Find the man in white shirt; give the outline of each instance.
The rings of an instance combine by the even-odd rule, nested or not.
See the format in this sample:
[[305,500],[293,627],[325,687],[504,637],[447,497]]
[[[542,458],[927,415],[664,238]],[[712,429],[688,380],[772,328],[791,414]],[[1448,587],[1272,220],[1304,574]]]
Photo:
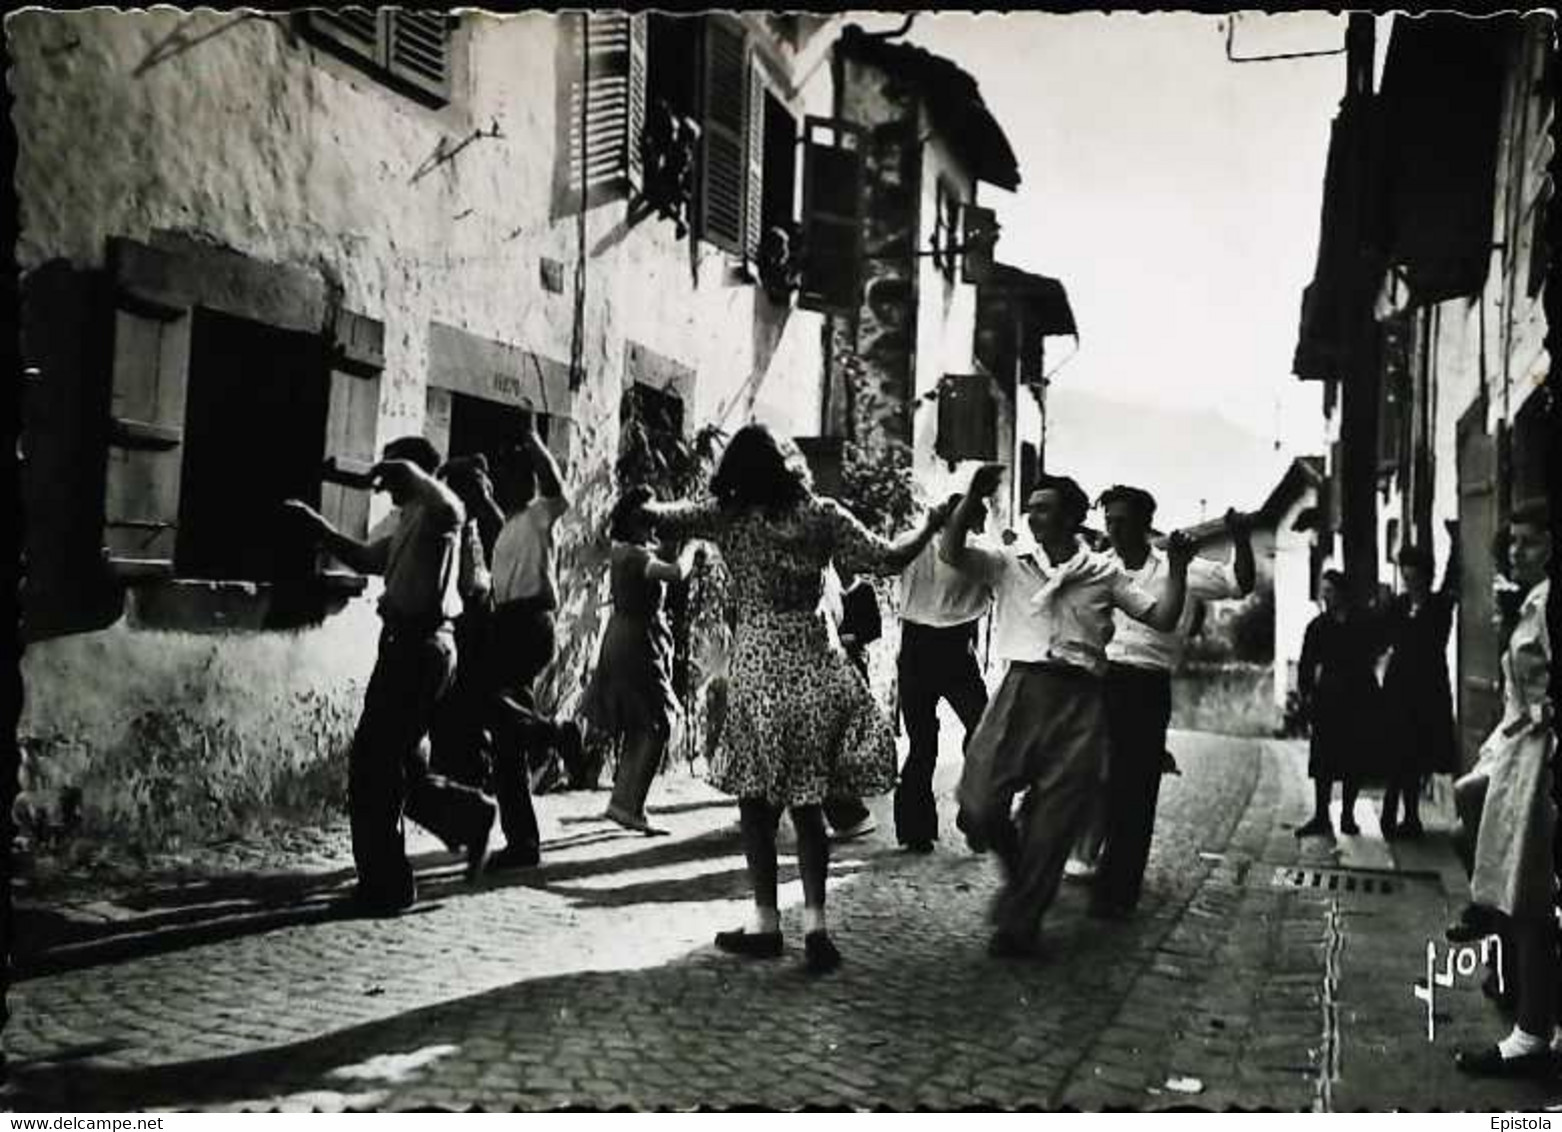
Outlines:
[[[901,640],[898,658],[899,701],[909,747],[893,799],[897,841],[913,853],[929,853],[938,837],[938,819],[933,784],[938,752],[938,701],[947,699],[960,720],[968,742],[987,704],[987,691],[975,652],[978,624],[992,604],[992,590],[983,580],[941,561],[938,544],[932,544],[901,574]],[[970,533],[979,534],[988,518],[985,501],[978,499],[966,513]],[[959,506],[959,495],[948,501],[951,508]]]
[[[1032,956],[1039,952],[1041,919],[1056,893],[1068,852],[1085,819],[1107,749],[1103,680],[1113,613],[1119,609],[1162,630],[1171,630],[1183,612],[1190,543],[1177,533],[1168,542],[1168,577],[1158,598],[1137,585],[1115,558],[1086,549],[1079,538],[1089,500],[1072,478],[1044,475],[1027,501],[1028,523],[1036,544],[994,549],[968,546],[972,509],[997,488],[1003,467],[988,464],[976,472],[968,492],[941,537],[940,552],[945,562],[986,582],[995,594],[994,651],[1008,668],[968,745],[959,792],[959,825],[973,850],[994,849],[1005,867],[1006,883],[991,911],[997,929],[988,947],[994,958]],[[1013,798],[1025,792],[1018,825],[1011,816]]]
[[555,527],[570,505],[562,484],[559,466],[529,421],[519,440],[520,461],[514,470],[516,502],[495,540],[491,569],[494,609],[483,678],[493,712],[493,773],[506,847],[492,857],[491,868],[531,867],[539,862],[540,838],[530,793],[528,751],[550,745],[560,750],[568,764],[579,759],[580,731],[572,721],[558,722],[543,715],[536,706],[536,681],[555,657],[558,590],[556,574]]
[[[1234,509],[1225,515],[1225,527],[1233,542],[1233,561],[1226,565],[1195,556],[1187,566],[1187,607],[1173,631],[1163,632],[1118,613],[1113,637],[1107,647],[1106,704],[1111,743],[1102,807],[1104,847],[1092,894],[1091,914],[1105,919],[1128,916],[1138,904],[1152,837],[1171,703],[1171,675],[1180,664],[1198,602],[1244,597],[1253,591],[1255,564],[1247,524]],[[1160,592],[1170,571],[1167,554],[1150,546],[1150,533],[1156,507],[1152,494],[1138,487],[1117,485],[1101,497],[1112,554],[1138,586],[1152,593]]]

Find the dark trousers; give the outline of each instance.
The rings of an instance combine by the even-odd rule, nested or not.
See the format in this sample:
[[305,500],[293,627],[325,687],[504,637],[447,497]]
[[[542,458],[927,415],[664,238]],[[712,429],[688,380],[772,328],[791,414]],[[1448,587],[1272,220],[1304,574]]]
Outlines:
[[[959,793],[959,823],[973,849],[991,848],[1003,865],[1006,883],[992,909],[992,920],[1004,933],[1031,938],[1039,932],[1042,916],[1055,898],[1070,848],[1084,826],[1101,785],[1101,765],[1110,741],[1106,726],[1103,680],[1080,670],[1016,662],[1012,664],[967,745]],[[1013,799],[1024,792],[1017,821],[1011,817]]]
[[404,632],[386,626],[381,635],[379,652],[349,757],[349,796],[353,849],[361,893],[370,900],[395,905],[407,904],[416,896],[413,874],[406,856],[402,823],[403,814],[431,831],[452,847],[464,845],[485,831],[491,816],[490,805],[480,792],[428,772],[421,750],[439,701],[449,687],[456,662],[456,647],[448,628],[432,632]]
[[[863,800],[856,798],[826,799],[822,807],[825,818],[830,828],[839,831],[848,829],[869,819],[871,813]],[[867,652],[864,647],[846,649],[848,658],[866,683],[870,683]]]
[[432,771],[484,791],[491,788],[492,777],[487,730],[489,712],[483,694],[481,677],[490,618],[486,611],[470,610],[456,620],[455,629],[458,663],[451,687],[437,706],[430,735]]
[[988,698],[975,651],[975,622],[943,629],[902,622],[901,646],[897,662],[901,713],[910,745],[893,800],[897,838],[902,845],[929,842],[938,838],[938,818],[933,782],[938,754],[938,704],[947,698],[963,725],[967,742],[980,720]]
[[1104,809],[1105,846],[1094,884],[1093,899],[1103,905],[1125,909],[1134,907],[1139,899],[1152,840],[1161,775],[1161,762],[1171,710],[1171,684],[1169,672],[1116,664],[1109,666],[1104,687],[1108,729],[1111,741]]
[[507,845],[525,850],[537,850],[541,839],[529,787],[530,754],[557,739],[558,726],[539,712],[536,703],[536,681],[554,658],[556,643],[555,613],[537,604],[518,602],[499,607],[495,612],[484,665],[483,690],[488,706],[492,747],[493,783]]

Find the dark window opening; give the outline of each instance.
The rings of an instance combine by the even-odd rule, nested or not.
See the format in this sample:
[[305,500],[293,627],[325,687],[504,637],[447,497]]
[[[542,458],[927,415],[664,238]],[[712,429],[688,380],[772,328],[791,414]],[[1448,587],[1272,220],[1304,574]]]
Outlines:
[[193,322],[176,559],[177,573],[187,577],[267,583],[297,581],[314,575],[315,549],[288,528],[280,504],[291,497],[319,506],[329,392],[325,355],[320,338],[198,308]]
[[1531,395],[1515,417],[1511,435],[1510,455],[1512,472],[1511,506],[1515,508],[1546,499],[1548,494],[1547,468],[1551,438],[1547,411],[1548,389],[1542,388]]
[[702,17],[650,13],[647,18],[647,103],[653,107],[661,99],[675,116],[697,116],[696,87]]
[[517,476],[521,463],[516,453],[517,441],[529,419],[535,416],[537,432],[545,443],[550,440],[552,417],[544,413],[533,414],[519,407],[466,394],[451,392],[451,406],[448,457],[483,455],[488,463],[497,501],[507,514],[520,503]]
[[763,137],[764,143],[762,185],[761,226],[764,232],[778,226],[791,226],[796,220],[796,176],[798,132],[796,120],[781,101],[767,91],[765,95]]

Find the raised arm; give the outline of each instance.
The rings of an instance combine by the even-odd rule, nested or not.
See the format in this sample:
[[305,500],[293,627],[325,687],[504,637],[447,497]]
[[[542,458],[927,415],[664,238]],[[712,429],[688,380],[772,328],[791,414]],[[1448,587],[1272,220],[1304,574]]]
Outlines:
[[1442,583],[1439,593],[1450,602],[1457,602],[1461,586],[1462,562],[1462,551],[1459,520],[1445,520],[1445,527],[1450,539],[1450,547]]
[[1125,571],[1118,574],[1117,604],[1129,615],[1160,632],[1170,632],[1176,628],[1186,604],[1188,568],[1193,556],[1194,543],[1181,532],[1174,532],[1168,540],[1166,549],[1168,567],[1166,579],[1157,596],[1152,597],[1129,578]]
[[1251,540],[1251,517],[1229,508],[1224,519],[1225,528],[1233,542],[1233,556],[1231,565],[1236,579],[1240,597],[1245,597],[1253,592],[1256,580],[1256,565]]
[[836,561],[851,572],[881,575],[899,574],[922,553],[948,517],[949,509],[943,505],[931,510],[919,526],[893,540],[886,539],[870,531],[844,507],[828,499],[825,504],[834,543],[833,553]]
[[979,556],[967,543],[972,516],[996,490],[1005,469],[1000,464],[986,464],[974,471],[969,488],[960,499],[944,528],[939,543],[939,557],[947,564],[958,569],[973,571],[984,565]]
[[546,500],[558,500],[563,498],[563,489],[561,473],[557,461],[543,442],[536,430],[534,418],[528,417],[528,424],[521,434],[519,442],[520,447],[530,457],[536,477],[539,497]]

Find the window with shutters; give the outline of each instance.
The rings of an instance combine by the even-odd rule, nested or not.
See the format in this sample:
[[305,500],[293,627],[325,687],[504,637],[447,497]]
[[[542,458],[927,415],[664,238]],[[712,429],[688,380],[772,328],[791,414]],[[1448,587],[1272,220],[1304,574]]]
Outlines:
[[307,38],[360,67],[383,82],[432,105],[443,105],[451,99],[452,28],[457,17],[442,11],[356,7],[308,9],[298,15],[300,26]]
[[[329,567],[286,521],[279,505],[288,497],[308,501],[347,534],[362,538],[368,529],[368,471],[374,461],[383,339],[382,324],[338,310],[327,333],[323,287],[308,287],[309,277],[226,252],[187,256],[119,239],[109,245],[115,309],[109,440],[104,485],[103,557],[112,574],[126,581],[179,578],[286,585],[345,573]],[[347,575],[348,588],[361,588],[361,579]]]
[[644,182],[643,138],[647,121],[648,17],[623,11],[603,10],[569,16],[563,41],[568,50],[560,62],[568,95],[561,105],[567,185],[576,207],[626,196],[640,189]]
[[798,304],[805,309],[841,313],[856,309],[860,290],[861,257],[860,253],[863,150],[861,129],[844,122],[810,117],[805,120],[803,177],[802,272]]

